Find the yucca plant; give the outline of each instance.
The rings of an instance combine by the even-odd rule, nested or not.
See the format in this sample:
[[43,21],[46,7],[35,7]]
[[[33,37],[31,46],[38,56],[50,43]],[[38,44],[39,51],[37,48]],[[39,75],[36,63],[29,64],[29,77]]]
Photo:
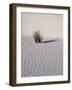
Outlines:
[[33,35],[34,39],[36,43],[41,43],[42,41],[42,34],[41,36],[40,31],[35,31]]

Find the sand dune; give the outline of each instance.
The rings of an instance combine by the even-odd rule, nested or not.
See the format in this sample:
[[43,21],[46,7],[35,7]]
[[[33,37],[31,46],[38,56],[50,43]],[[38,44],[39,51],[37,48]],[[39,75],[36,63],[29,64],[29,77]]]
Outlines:
[[40,43],[36,44],[33,39],[34,38],[26,37],[22,37],[21,42],[22,42],[21,45],[21,56],[22,54],[21,59],[21,76],[24,77],[40,76],[49,76],[58,75],[62,75],[63,73],[63,41],[61,39],[59,40],[56,39],[56,40],[52,42]]

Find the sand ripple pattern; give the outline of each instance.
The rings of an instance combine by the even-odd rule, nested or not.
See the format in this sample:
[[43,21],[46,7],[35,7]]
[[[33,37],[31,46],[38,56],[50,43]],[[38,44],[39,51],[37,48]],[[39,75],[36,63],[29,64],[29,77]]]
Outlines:
[[49,76],[58,75],[62,75],[63,73],[63,42],[64,41],[60,40],[54,42],[46,43],[42,43],[36,44],[32,38],[26,37],[22,37],[21,42],[21,77],[26,77],[41,76]]

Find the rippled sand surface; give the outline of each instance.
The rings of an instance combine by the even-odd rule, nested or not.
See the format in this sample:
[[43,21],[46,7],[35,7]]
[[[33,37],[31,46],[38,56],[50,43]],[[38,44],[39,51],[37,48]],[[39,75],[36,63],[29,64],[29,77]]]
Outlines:
[[38,43],[37,45],[32,38],[26,37],[22,37],[21,42],[21,75],[22,77],[26,77],[41,76],[49,76],[58,75],[62,75],[63,73],[63,41],[61,39],[50,42]]

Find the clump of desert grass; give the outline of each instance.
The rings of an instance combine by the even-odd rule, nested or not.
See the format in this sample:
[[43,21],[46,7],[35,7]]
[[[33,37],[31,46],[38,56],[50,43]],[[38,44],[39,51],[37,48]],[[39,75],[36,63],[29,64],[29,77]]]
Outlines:
[[33,34],[34,39],[36,43],[41,43],[42,41],[42,34],[41,36],[40,31],[35,31]]

